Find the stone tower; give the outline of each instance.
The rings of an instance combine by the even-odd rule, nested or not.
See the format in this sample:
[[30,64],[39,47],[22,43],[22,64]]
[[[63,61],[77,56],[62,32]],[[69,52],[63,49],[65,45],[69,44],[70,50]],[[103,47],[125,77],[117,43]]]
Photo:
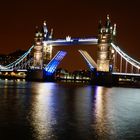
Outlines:
[[49,34],[47,27],[46,21],[44,21],[43,26],[43,33],[44,37],[43,42],[44,40],[43,47],[43,57],[44,67],[52,58],[52,45],[47,44],[46,41],[48,41],[52,39],[53,31],[53,30],[52,28],[50,33]]
[[33,60],[33,65],[34,69],[42,69],[43,67],[43,34],[39,31],[38,30],[35,34],[35,39],[34,37],[35,43],[34,49]]
[[116,25],[115,23],[113,27],[111,24],[111,22],[109,16],[110,15],[107,15],[106,22],[104,26],[102,24],[100,20],[98,29],[99,30],[98,37],[98,43],[97,60],[97,71],[104,72],[110,72],[113,68],[113,50],[110,44],[112,41],[113,43],[114,38],[116,35]]

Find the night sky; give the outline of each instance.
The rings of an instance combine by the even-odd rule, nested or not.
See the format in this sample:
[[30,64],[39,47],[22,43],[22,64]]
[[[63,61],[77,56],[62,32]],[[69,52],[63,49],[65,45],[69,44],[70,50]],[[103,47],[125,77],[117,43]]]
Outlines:
[[[97,36],[98,29],[98,23],[99,19],[105,20],[107,14],[109,14],[112,22],[117,24],[117,44],[126,52],[131,56],[136,59],[140,61],[140,54],[139,50],[140,46],[139,42],[140,38],[140,4],[139,0],[128,1],[124,0],[95,0],[97,1],[91,0],[44,0],[14,0],[10,1],[6,0],[1,2],[0,7],[0,42],[1,40],[0,49],[0,54],[7,54],[14,51],[18,49],[22,49],[27,50],[33,44],[34,38],[35,29],[36,25],[41,26],[43,21],[46,20],[49,31],[52,27],[54,30],[54,38],[64,38],[68,35],[75,37],[92,37]],[[80,55],[77,51],[80,48],[88,51],[91,55],[96,60],[96,46],[66,46],[64,47],[55,47],[54,52],[60,49],[68,51],[68,54],[60,66],[61,66],[70,70],[75,69],[82,69],[86,66]]]

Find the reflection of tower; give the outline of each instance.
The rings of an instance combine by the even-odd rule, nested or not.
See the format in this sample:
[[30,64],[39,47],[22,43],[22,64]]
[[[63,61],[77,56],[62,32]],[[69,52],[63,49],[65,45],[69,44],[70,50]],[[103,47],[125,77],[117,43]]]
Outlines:
[[113,26],[115,27],[112,27],[111,22],[108,14],[107,17],[105,26],[102,26],[101,21],[100,20],[99,27],[98,42],[98,51],[97,58],[98,56],[97,61],[97,71],[108,72],[109,72],[111,67],[109,66],[113,66],[113,57],[112,52],[113,54],[112,48],[110,44],[113,40],[115,35],[116,35],[116,25]]
[[43,34],[41,32],[37,31],[35,35],[35,41],[34,52],[34,56],[32,57],[34,57],[33,61],[33,65],[35,69],[42,69],[43,67],[43,42],[42,44],[43,40]]

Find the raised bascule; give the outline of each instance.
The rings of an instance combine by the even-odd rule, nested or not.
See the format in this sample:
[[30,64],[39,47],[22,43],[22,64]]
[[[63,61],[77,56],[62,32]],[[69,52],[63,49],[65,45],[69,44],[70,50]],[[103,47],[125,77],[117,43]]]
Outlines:
[[41,30],[37,29],[36,34],[35,32],[34,44],[28,51],[15,61],[5,66],[1,66],[0,69],[1,73],[4,72],[10,72],[15,71],[19,72],[23,71],[27,73],[26,75],[26,79],[31,80],[53,80],[54,77],[53,77],[56,70],[61,61],[65,56],[68,53],[64,51],[59,51],[53,58],[52,55],[52,48],[56,46],[75,45],[90,45],[95,47],[95,44],[98,48],[97,53],[97,61],[94,61],[90,55],[84,50],[79,50],[80,53],[83,57],[87,64],[89,68],[93,73],[93,77],[91,77],[91,80],[96,84],[104,84],[108,83],[109,84],[117,82],[120,80],[127,79],[133,82],[138,81],[140,80],[140,76],[139,72],[140,68],[140,62],[137,61],[132,58],[124,52],[117,46],[115,45],[116,31],[116,24],[112,24],[109,15],[107,15],[106,21],[103,25],[101,21],[99,21],[98,32],[98,37],[88,38],[73,38],[69,36],[68,36],[64,39],[53,39],[53,30],[52,28],[50,33],[47,27],[46,21],[44,21],[43,26]]

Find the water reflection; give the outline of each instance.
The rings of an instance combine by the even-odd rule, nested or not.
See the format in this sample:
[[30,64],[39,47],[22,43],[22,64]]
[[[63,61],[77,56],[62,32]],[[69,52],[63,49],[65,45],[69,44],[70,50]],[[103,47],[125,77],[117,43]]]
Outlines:
[[[112,117],[114,117],[109,114],[109,112],[108,108],[110,103],[109,102],[109,97],[112,89],[111,88],[107,88],[98,86],[97,88],[96,86],[95,93],[95,108],[93,112],[94,112],[95,116],[94,120],[93,125],[94,128],[96,133],[96,137],[99,139],[115,139],[116,135],[115,137],[115,131],[113,130],[112,123],[110,119]],[[114,134],[112,138],[112,133]]]
[[34,134],[34,136],[32,136],[38,140],[52,139],[53,135],[52,128],[52,124],[53,126],[56,122],[55,118],[53,117],[53,113],[52,104],[53,106],[52,96],[55,85],[54,83],[48,83],[50,84],[42,83],[35,83],[31,85],[34,87],[34,94],[36,94],[36,95],[32,102],[31,107],[31,117],[33,118],[30,118],[32,124],[31,124],[33,128]]
[[74,139],[76,138],[78,139],[84,137],[86,138],[90,128],[90,124],[92,120],[90,116],[90,112],[92,111],[92,90],[90,86],[86,86],[64,85],[60,85],[52,83],[33,83],[32,86],[32,93],[36,96],[32,99],[31,103],[31,110],[29,116],[29,120],[31,120],[31,125],[33,129],[34,136],[33,137],[39,139],[37,140],[50,139],[66,139],[67,135],[70,135],[70,139]]
[[[67,135],[71,139],[120,139],[125,138],[124,131],[128,135],[129,129],[133,127],[128,121],[129,116],[133,117],[129,120],[134,124],[133,119],[140,117],[140,115],[135,114],[135,116],[128,112],[128,107],[132,108],[132,106],[130,107],[136,99],[132,100],[128,102],[129,94],[132,99],[132,92],[128,92],[127,96],[123,94],[119,94],[125,92],[126,89],[116,88],[108,88],[95,86],[95,87],[91,86],[61,85],[56,84],[52,83],[33,83],[32,85],[34,97],[31,102],[31,119],[30,117],[34,137],[39,140],[46,139],[67,139]],[[134,93],[135,97],[140,96],[139,94],[135,95]],[[126,113],[128,116],[121,115]],[[133,109],[136,107],[133,105]],[[137,111],[140,110],[137,107]],[[119,91],[120,93],[116,92]],[[123,118],[126,117],[126,119]]]
[[98,139],[104,140],[108,139],[113,140],[136,139],[140,139],[140,133],[139,129],[140,123],[140,89],[124,88],[109,88],[94,86],[89,86],[83,85],[79,83],[75,84],[67,83],[64,84],[31,82],[10,80],[0,80],[0,139],[20,139],[51,140],[65,140],[69,139],[71,140],[75,139],[86,140]]
[[96,114],[93,120],[93,128],[95,131],[97,140],[98,139],[135,139],[140,137],[139,128],[138,130],[138,125],[140,125],[140,113],[138,113],[140,110],[140,99],[139,101],[140,93],[140,89],[136,89],[116,88],[110,88],[100,87],[96,87],[95,94],[95,104],[94,102],[95,108],[92,114]]
[[76,130],[78,137],[82,139],[83,138],[91,139],[93,137],[84,135],[87,134],[88,134],[90,129],[90,127],[92,120],[92,116],[91,118],[90,114],[92,110],[92,94],[93,90],[91,86],[82,86],[84,87],[77,88],[74,94],[75,94],[75,99],[74,106],[75,112],[74,110],[75,125],[77,132]]

